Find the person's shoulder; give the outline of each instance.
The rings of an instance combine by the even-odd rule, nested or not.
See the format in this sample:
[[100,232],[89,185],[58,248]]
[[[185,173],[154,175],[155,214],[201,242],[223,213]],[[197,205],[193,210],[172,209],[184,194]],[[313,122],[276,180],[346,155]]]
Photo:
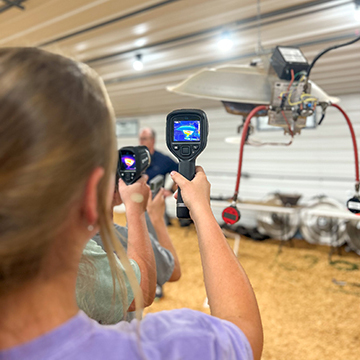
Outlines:
[[138,348],[136,331],[137,333],[136,323],[130,324],[125,321],[123,321],[115,325],[101,325],[95,321],[87,317],[84,313],[80,312],[81,321],[86,325],[86,332],[81,333],[71,342],[70,346],[62,350],[61,355],[61,359],[74,360],[96,359],[119,360],[131,358],[132,360],[141,359]]
[[103,249],[94,239],[90,239],[86,244],[84,249],[83,254],[89,256],[101,255],[105,254],[104,250]]
[[118,323],[116,327],[110,326],[103,326],[91,319],[84,312],[80,311],[78,314],[61,325],[47,333],[31,341],[24,344],[5,351],[0,351],[0,359],[55,360],[100,360],[104,359],[111,360],[141,359],[140,353],[138,346],[136,323],[132,324],[125,322]]
[[[141,333],[141,346],[145,353],[151,358],[171,360],[181,358],[193,360],[202,358],[212,360],[223,359],[232,360],[253,360],[251,347],[247,339],[240,329],[233,324],[201,312],[188,309],[176,309],[178,310],[163,311],[152,314],[147,314],[140,324],[135,319],[131,323],[121,322],[115,325],[100,327],[95,331],[92,342],[101,344],[101,347],[112,348],[114,352],[120,351],[132,359],[138,359],[139,354],[138,341]],[[106,358],[113,359],[111,356]]]
[[154,154],[156,158],[156,161],[160,161],[167,164],[177,166],[177,164],[174,160],[174,159],[169,156],[164,154],[160,152],[155,150]]
[[[253,358],[251,348],[244,334],[235,325],[200,312],[187,309],[165,311],[147,315],[140,323],[136,320],[129,322],[123,321],[114,325],[103,326],[88,318],[84,313],[80,313],[77,322],[83,325],[75,328],[77,335],[68,340],[53,359],[72,360],[99,359],[115,360],[130,359],[135,360],[142,359],[141,352],[143,351],[147,359],[164,359],[169,360],[182,358],[192,360],[203,358],[211,360],[220,359],[249,360]],[[57,336],[58,344],[61,339]],[[66,335],[73,335],[69,331]]]
[[154,157],[158,158],[159,159],[164,158],[168,158],[168,156],[163,153],[159,151],[155,150],[153,156]]
[[174,359],[179,353],[183,358],[190,359],[197,359],[201,358],[212,359],[233,359],[242,360],[253,359],[251,347],[246,337],[240,329],[230,322],[211,316],[201,312],[188,309],[177,309],[179,310],[164,311],[153,314],[148,314],[144,319],[141,326],[144,342],[160,344],[161,358]]
[[[101,347],[112,348],[114,352],[120,351],[132,359],[137,359],[139,355],[138,340],[141,333],[141,346],[146,354],[151,358],[171,360],[181,358],[193,360],[202,358],[212,360],[218,359],[237,360],[249,360],[253,359],[251,347],[247,339],[240,329],[233,324],[201,312],[188,309],[176,309],[178,310],[163,311],[152,314],[147,314],[140,324],[134,319],[131,323],[123,322],[109,326],[98,326],[98,330],[94,332],[93,342],[101,344]],[[112,359],[112,356],[106,358]]]

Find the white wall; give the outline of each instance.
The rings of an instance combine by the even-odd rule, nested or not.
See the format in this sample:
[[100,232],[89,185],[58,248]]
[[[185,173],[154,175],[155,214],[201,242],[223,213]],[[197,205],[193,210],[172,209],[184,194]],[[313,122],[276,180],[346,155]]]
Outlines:
[[[293,144],[289,147],[270,146],[258,147],[246,146],[244,151],[243,172],[250,177],[242,177],[239,196],[243,200],[260,200],[270,193],[277,191],[285,193],[299,193],[303,195],[301,202],[305,202],[316,195],[324,194],[336,199],[344,204],[353,195],[355,174],[354,156],[350,134],[346,121],[337,109],[329,108],[325,119],[322,125],[315,129],[304,129],[301,134],[296,136]],[[203,166],[212,185],[212,196],[220,196],[231,197],[234,192],[239,151],[239,145],[225,143],[224,138],[236,135],[237,128],[242,121],[241,117],[229,114],[222,108],[205,110],[209,118],[210,129],[207,147],[197,160],[197,164]],[[170,155],[165,143],[165,125],[166,113],[157,115],[139,118],[140,127],[148,126],[153,128],[157,133],[157,149]],[[355,94],[342,97],[340,104],[352,120],[360,148],[360,94]],[[283,131],[255,132],[256,138],[265,141],[287,141],[289,137],[283,135]],[[119,146],[133,145],[137,144],[137,138],[119,140]],[[217,218],[220,218],[221,209],[215,209]],[[174,209],[171,203],[168,207]]]

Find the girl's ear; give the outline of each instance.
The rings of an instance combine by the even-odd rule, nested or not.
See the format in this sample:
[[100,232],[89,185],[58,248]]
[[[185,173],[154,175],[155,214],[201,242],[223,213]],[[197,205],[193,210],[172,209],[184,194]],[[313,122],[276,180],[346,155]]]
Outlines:
[[100,181],[104,175],[105,170],[101,167],[96,167],[92,172],[87,182],[84,195],[82,207],[82,212],[86,222],[89,225],[94,225],[97,223],[99,215],[98,212],[98,186]]

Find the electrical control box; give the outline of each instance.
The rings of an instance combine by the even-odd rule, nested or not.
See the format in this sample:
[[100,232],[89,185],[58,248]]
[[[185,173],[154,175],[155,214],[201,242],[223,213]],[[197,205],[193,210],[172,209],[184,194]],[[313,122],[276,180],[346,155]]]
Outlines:
[[[280,107],[283,109],[289,110],[293,108],[297,104],[301,101],[301,96],[304,92],[304,88],[305,84],[304,82],[300,83],[293,87],[287,90],[289,86],[289,82],[282,82],[278,81],[273,85],[271,103],[272,107]],[[308,87],[308,91],[311,92],[311,85],[309,82]]]
[[309,67],[309,63],[299,48],[295,47],[277,46],[271,58],[271,64],[280,79],[285,80],[291,80],[291,69],[296,74],[302,71],[307,71]]

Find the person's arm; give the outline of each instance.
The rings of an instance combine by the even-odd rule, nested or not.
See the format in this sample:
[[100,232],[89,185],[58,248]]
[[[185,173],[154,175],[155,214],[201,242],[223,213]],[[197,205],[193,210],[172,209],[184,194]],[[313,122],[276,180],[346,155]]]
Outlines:
[[[146,182],[148,176],[144,176],[135,183],[127,186],[120,178],[119,185],[119,189],[122,201],[125,205],[128,228],[128,237],[127,254],[129,259],[135,260],[139,267],[141,272],[141,280],[140,285],[143,292],[144,302],[145,307],[150,305],[153,301],[155,297],[156,285],[156,269],[154,255],[149,237],[145,219],[145,213],[149,192],[149,188]],[[131,311],[135,308],[133,303],[128,310]]]
[[180,188],[183,200],[189,210],[196,227],[204,275],[205,286],[212,315],[231,322],[240,328],[246,336],[252,348],[255,359],[260,359],[263,345],[263,333],[260,315],[255,296],[250,283],[245,272],[226,240],[212,213],[210,205],[210,185],[202,168],[197,166],[195,178],[190,182],[177,172],[171,172],[172,178]]
[[172,273],[168,281],[171,282],[179,280],[181,276],[181,272],[179,260],[177,254],[167,230],[164,218],[165,208],[165,198],[164,193],[165,191],[162,187],[153,200],[151,197],[151,193],[150,193],[147,207],[147,211],[150,218],[152,224],[155,230],[157,238],[161,246],[166,249],[170,251],[174,259],[174,268]]

